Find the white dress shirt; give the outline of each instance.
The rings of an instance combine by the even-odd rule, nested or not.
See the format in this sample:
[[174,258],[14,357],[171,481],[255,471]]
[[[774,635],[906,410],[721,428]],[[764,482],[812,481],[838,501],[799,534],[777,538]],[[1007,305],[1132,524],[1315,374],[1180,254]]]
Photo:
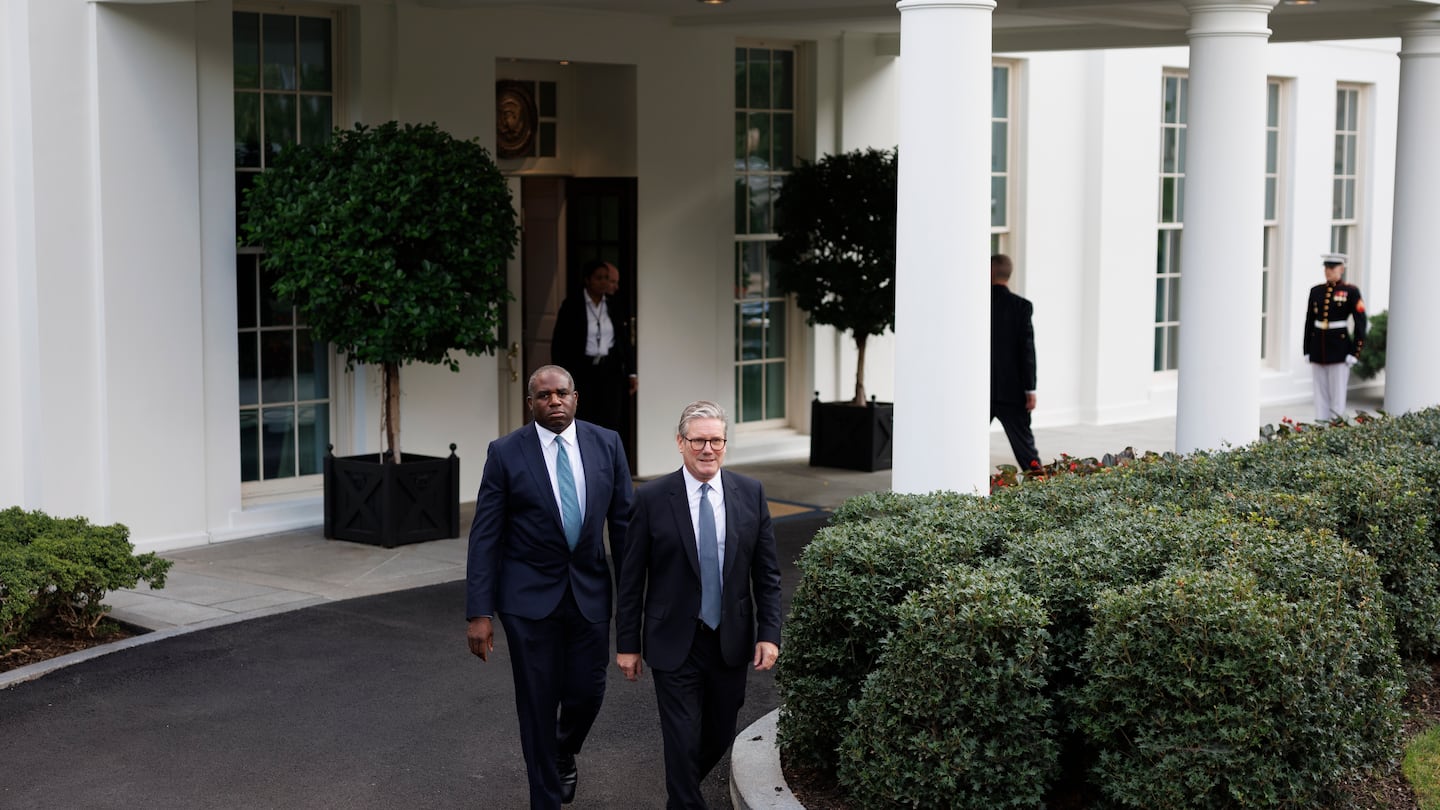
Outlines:
[[581,456],[578,444],[576,427],[573,421],[559,435],[543,427],[537,422],[533,423],[541,442],[543,454],[557,506],[561,504],[557,471],[558,446],[555,441],[560,437],[565,438],[567,454],[573,474],[576,488],[576,493],[580,508],[582,523],[585,515],[586,499],[586,484]]

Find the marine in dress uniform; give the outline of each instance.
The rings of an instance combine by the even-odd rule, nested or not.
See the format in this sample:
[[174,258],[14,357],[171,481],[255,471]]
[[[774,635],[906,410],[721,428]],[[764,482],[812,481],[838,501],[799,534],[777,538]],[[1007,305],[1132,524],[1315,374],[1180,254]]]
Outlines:
[[1367,320],[1364,305],[1359,288],[1342,280],[1348,258],[1343,254],[1331,253],[1322,255],[1326,282],[1311,288],[1306,310],[1303,350],[1312,365],[1316,421],[1327,422],[1345,415],[1350,367],[1357,361],[1366,336]]

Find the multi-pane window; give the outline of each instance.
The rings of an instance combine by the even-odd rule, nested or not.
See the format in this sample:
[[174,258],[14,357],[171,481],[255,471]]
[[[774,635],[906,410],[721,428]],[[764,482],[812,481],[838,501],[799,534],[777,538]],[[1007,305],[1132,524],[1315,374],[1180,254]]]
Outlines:
[[[331,433],[331,352],[328,345],[315,342],[291,305],[272,294],[269,274],[259,267],[262,246],[242,246],[237,257],[237,343],[239,378],[239,433],[242,482],[263,482],[319,474]],[[237,203],[243,202],[244,191],[288,143],[324,143],[331,135],[335,115],[333,21],[332,17],[238,11],[233,14],[235,160]]]
[[1361,89],[1353,86],[1339,86],[1336,92],[1336,106],[1330,251],[1349,255],[1347,275],[1351,283],[1359,283],[1360,268],[1355,253],[1359,247],[1356,235],[1358,228],[1358,202],[1360,138]]
[[782,422],[787,416],[787,378],[786,299],[773,285],[773,271],[768,249],[775,240],[774,201],[795,160],[796,86],[796,60],[793,48],[739,47],[735,48],[735,213],[735,343],[737,423]]
[[1009,253],[1008,246],[1012,236],[1010,210],[1012,179],[1011,142],[1013,129],[1012,94],[1011,90],[1013,70],[1011,64],[997,62],[992,67],[992,131],[991,178],[991,254]]
[[1272,316],[1272,303],[1276,299],[1279,281],[1278,261],[1280,198],[1281,99],[1282,84],[1277,80],[1270,80],[1267,85],[1266,146],[1261,315],[1261,360],[1268,359],[1270,346],[1275,339],[1275,320]]
[[1169,371],[1178,368],[1181,239],[1183,232],[1183,212],[1184,172],[1187,126],[1188,78],[1181,74],[1166,73],[1162,77],[1161,163],[1159,174],[1159,221],[1157,233],[1155,315],[1153,365],[1154,371]]

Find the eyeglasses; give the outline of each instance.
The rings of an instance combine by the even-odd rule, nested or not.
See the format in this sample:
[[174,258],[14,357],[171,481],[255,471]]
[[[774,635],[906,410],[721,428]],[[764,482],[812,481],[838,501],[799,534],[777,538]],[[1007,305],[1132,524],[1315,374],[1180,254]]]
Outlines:
[[694,438],[686,437],[686,441],[688,441],[693,450],[697,452],[703,451],[707,444],[716,451],[722,451],[725,447],[727,440],[726,438]]

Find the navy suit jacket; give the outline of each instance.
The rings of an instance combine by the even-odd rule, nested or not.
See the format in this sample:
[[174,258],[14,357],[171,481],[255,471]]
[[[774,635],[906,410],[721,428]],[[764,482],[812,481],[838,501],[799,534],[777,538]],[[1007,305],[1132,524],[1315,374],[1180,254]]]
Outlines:
[[573,552],[568,546],[535,425],[530,423],[490,443],[469,538],[466,618],[506,613],[533,620],[548,617],[560,602],[568,583],[581,613],[591,622],[610,621],[612,602],[612,584],[602,529],[608,520],[610,544],[617,564],[623,559],[633,495],[628,464],[618,433],[580,420],[574,423],[586,484],[586,510],[579,541]]
[[1032,302],[1012,292],[1005,285],[993,284],[991,315],[991,401],[1024,406],[1027,392],[1036,390],[1037,377]]
[[[678,668],[690,651],[700,609],[701,585],[696,541],[683,474],[678,471],[643,485],[637,492],[624,561],[620,566],[620,584],[616,619],[617,653],[643,653],[651,668],[664,671]],[[726,526],[725,554],[722,563],[722,617],[718,628],[722,655],[729,666],[741,666],[752,659],[756,641],[781,642],[781,590],[778,558],[771,520],[762,485],[754,479],[722,470],[719,476],[724,495]]]

